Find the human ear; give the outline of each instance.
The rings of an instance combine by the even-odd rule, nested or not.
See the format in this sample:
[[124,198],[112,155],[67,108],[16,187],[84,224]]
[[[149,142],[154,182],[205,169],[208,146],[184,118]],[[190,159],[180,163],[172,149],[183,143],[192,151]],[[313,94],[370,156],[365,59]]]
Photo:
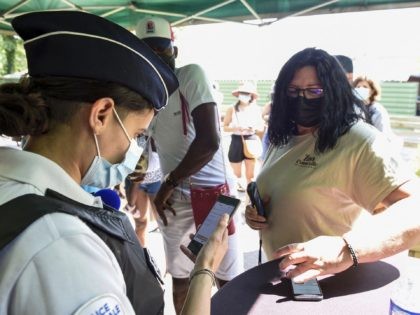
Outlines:
[[114,100],[111,98],[102,98],[95,101],[92,105],[89,116],[89,124],[95,134],[98,135],[102,133],[102,132],[112,120],[113,111],[114,105]]

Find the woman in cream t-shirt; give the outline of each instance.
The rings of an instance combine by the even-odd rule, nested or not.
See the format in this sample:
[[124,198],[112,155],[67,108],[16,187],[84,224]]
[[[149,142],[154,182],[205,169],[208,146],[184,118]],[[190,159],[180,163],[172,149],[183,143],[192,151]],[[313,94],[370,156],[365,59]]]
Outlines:
[[[261,230],[264,249],[269,259],[284,258],[279,266],[282,271],[293,265],[297,267],[287,272],[287,277],[299,282],[323,275],[341,272],[360,263],[372,262],[395,254],[411,247],[420,241],[419,181],[404,166],[398,153],[390,149],[390,140],[382,133],[364,121],[355,106],[363,110],[364,104],[354,94],[344,72],[334,57],[321,49],[308,48],[296,54],[284,65],[277,79],[269,125],[269,137],[272,145],[257,181],[258,188],[266,209],[266,217],[259,216],[255,208],[248,206],[246,210],[246,221],[251,228]],[[365,213],[369,219],[360,217]]]

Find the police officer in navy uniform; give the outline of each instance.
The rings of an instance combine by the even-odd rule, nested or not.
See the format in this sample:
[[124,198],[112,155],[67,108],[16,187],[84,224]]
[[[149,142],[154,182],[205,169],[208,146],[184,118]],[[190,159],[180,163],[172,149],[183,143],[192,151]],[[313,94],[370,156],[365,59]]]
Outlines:
[[[106,188],[118,184],[133,171],[142,151],[135,139],[145,131],[154,115],[166,105],[169,96],[178,86],[177,79],[168,66],[163,62],[140,40],[122,27],[92,14],[74,11],[29,12],[12,20],[13,28],[23,40],[27,56],[29,75],[17,83],[0,85],[0,134],[8,136],[30,136],[23,151],[1,146],[0,151],[0,305],[0,314],[162,314],[164,308],[162,284],[150,255],[141,247],[125,214],[115,211],[103,204],[100,199],[85,192],[79,185],[89,185]],[[209,305],[212,273],[217,267],[226,250],[227,236],[225,219],[220,221],[218,230],[197,260],[194,278],[196,286],[206,288],[192,293],[191,300],[204,297],[205,305]]]

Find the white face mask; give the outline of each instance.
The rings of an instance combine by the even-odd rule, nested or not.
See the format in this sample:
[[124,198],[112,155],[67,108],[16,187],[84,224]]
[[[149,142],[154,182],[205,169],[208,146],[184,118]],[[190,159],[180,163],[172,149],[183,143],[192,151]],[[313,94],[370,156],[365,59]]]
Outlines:
[[238,100],[245,103],[249,103],[251,99],[251,95],[245,94],[239,94],[238,96]]
[[370,89],[369,89],[365,87],[357,87],[356,89],[355,87],[356,94],[360,99],[364,100],[368,100],[370,95]]
[[81,185],[87,185],[102,188],[112,187],[119,184],[125,180],[125,178],[135,170],[136,165],[142,154],[144,149],[138,146],[136,140],[130,138],[115,109],[113,109],[115,115],[127,138],[130,142],[130,145],[122,162],[116,164],[112,164],[102,157],[101,157],[98,143],[96,135],[94,133],[94,137],[98,155],[94,159],[86,174],[82,177]]

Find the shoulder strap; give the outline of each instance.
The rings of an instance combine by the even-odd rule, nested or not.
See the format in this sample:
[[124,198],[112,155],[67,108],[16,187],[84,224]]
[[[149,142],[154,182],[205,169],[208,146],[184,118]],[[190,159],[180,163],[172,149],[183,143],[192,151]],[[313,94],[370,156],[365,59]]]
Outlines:
[[16,198],[0,206],[0,212],[3,218],[8,218],[0,221],[0,250],[13,240],[30,225],[38,219],[47,214],[58,212],[66,213],[77,216],[82,220],[113,236],[131,243],[135,242],[127,231],[127,224],[130,224],[127,217],[123,214],[109,209],[102,209],[81,204],[58,193],[48,189],[45,196],[33,194],[27,194]]
[[[0,221],[0,250],[3,248],[14,239],[32,223],[49,212],[43,207],[39,207],[37,203],[33,200],[37,200],[39,196],[34,194],[27,194],[12,200],[0,206],[0,212],[3,218],[8,218]],[[33,208],[29,209],[31,204],[35,204]]]
[[126,215],[115,211],[107,207],[104,209],[88,206],[67,198],[54,191],[48,190],[44,196],[29,194],[18,197],[1,206],[0,210],[3,217],[8,219],[0,221],[0,250],[12,241],[34,221],[46,214],[57,212],[67,213],[79,217],[108,247],[113,253],[122,271],[126,287],[126,293],[136,313],[150,315],[163,314],[164,306],[162,284],[158,270],[147,250],[143,249],[137,240],[136,235]]
[[187,123],[189,123],[191,119],[189,113],[189,104],[187,100],[181,92],[179,89],[180,100],[181,104],[181,110],[183,126],[183,132],[184,136],[186,136],[188,131],[187,127]]

